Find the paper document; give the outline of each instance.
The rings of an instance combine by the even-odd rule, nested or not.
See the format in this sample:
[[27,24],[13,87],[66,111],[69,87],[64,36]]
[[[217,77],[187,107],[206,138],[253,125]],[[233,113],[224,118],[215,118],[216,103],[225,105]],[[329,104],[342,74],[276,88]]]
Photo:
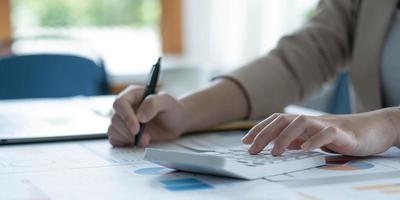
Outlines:
[[11,100],[4,100],[0,101],[0,139],[3,141],[14,139],[40,138],[51,137],[73,136],[97,134],[105,137],[110,120],[108,113],[110,111],[114,96],[106,96],[104,97],[75,97],[69,98],[47,99]]
[[0,199],[111,199],[136,199],[140,197],[141,200],[154,199],[172,200],[181,199],[242,199],[246,197],[269,196],[273,191],[284,188],[284,186],[261,179],[252,181],[247,181],[179,172],[151,164],[133,164],[129,165],[105,167],[99,168],[87,168],[76,170],[53,171],[44,173],[36,173],[5,175],[0,175],[0,185],[2,188],[0,195]]
[[396,179],[392,179],[369,181],[360,182],[352,183],[347,183],[327,185],[323,186],[309,187],[297,189],[295,191],[306,195],[315,200],[326,200],[349,199],[376,200],[380,199],[389,200],[396,200],[400,199],[400,179],[398,178]]
[[269,177],[266,179],[274,181],[285,181],[304,180],[324,178],[335,177],[341,177],[361,175],[381,173],[397,171],[400,171],[400,150],[393,147],[388,151],[383,154],[377,156],[369,157],[354,157],[335,155],[328,155],[326,158],[327,165],[321,167],[300,171]]
[[[0,184],[1,190],[0,199],[126,199],[138,197],[144,199],[241,199],[245,197],[252,198],[261,196],[265,199],[280,199],[272,197],[272,192],[286,187],[263,179],[249,181],[181,172],[154,164],[143,160],[143,149],[129,148],[114,148],[105,140],[96,140],[94,141],[70,142],[43,144],[35,144],[0,147]],[[160,143],[152,145],[152,147],[171,149],[178,149],[182,147],[173,143]]]

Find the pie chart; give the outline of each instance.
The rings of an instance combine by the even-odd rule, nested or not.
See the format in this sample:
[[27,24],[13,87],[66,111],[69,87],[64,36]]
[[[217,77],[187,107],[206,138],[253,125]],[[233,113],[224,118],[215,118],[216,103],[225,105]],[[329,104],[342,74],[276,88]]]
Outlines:
[[161,167],[147,167],[145,168],[141,168],[134,171],[136,174],[143,175],[157,175],[166,174],[175,171],[175,170],[167,168]]
[[326,162],[327,164],[325,166],[319,167],[319,169],[326,170],[342,171],[346,171],[363,170],[373,168],[374,166],[373,164],[366,162],[360,159],[354,158],[356,157],[342,156],[331,156],[326,158]]

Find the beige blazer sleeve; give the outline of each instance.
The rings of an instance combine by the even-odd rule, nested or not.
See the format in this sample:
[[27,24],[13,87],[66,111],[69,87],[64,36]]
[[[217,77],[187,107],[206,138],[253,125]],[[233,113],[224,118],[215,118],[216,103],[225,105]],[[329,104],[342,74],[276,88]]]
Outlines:
[[258,59],[232,72],[228,76],[241,84],[247,94],[249,103],[251,108],[249,116],[251,119],[263,117],[275,112],[281,112],[286,105],[299,101],[312,93],[336,74],[339,68],[343,66],[349,60],[351,52],[359,1],[349,0],[322,0],[318,5],[315,16],[310,19],[301,29],[290,35],[283,37],[278,43],[277,47],[265,56]]

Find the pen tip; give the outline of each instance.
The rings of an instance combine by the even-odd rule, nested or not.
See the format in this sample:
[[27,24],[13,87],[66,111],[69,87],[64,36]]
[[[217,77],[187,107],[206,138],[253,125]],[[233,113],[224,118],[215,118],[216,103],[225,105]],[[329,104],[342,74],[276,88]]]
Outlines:
[[162,57],[159,57],[157,61],[157,64],[160,64],[162,59]]

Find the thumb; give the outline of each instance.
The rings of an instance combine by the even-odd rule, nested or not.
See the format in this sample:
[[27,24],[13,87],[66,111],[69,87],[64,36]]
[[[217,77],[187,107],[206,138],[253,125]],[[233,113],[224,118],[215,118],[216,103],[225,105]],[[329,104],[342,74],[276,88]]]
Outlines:
[[137,116],[138,120],[142,123],[146,123],[153,119],[158,113],[165,111],[166,108],[168,103],[169,102],[165,101],[164,95],[151,95],[147,97],[146,97],[142,103],[139,107],[137,111]]

